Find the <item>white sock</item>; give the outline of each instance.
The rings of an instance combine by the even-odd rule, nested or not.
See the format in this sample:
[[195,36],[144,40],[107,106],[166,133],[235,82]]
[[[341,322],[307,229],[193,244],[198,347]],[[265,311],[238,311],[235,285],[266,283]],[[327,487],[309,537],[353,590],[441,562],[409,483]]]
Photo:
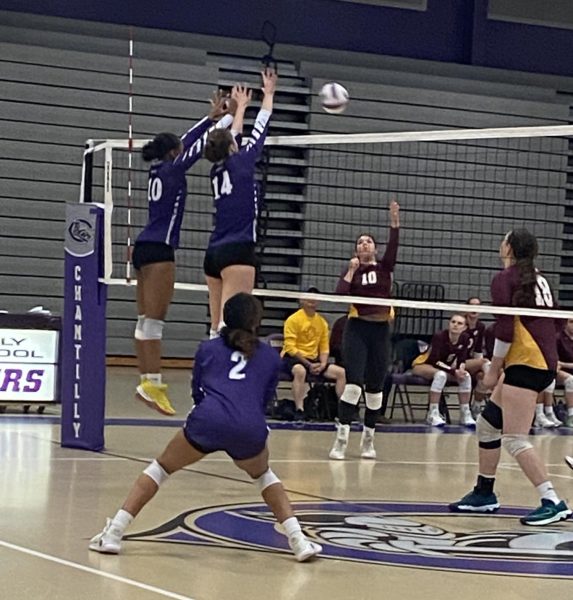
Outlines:
[[225,326],[226,328],[226,323],[222,320],[218,323],[217,332],[220,332]]
[[554,410],[553,406],[545,406],[544,409],[545,414],[549,417],[555,417]]
[[219,337],[219,333],[216,329],[210,328],[209,333],[209,339],[214,339],[218,337]]
[[429,411],[428,409],[429,414],[439,413],[439,404],[432,404],[432,402],[429,406]]
[[550,500],[555,504],[559,504],[560,500],[555,491],[551,482],[547,481],[537,486],[536,487],[537,491],[542,499],[544,498]]
[[573,416],[573,407],[569,407],[567,410],[568,417],[569,416]]
[[146,378],[153,383],[157,385],[161,385],[162,383],[162,377],[161,373],[148,373],[147,375],[146,373]]
[[290,538],[298,534],[302,534],[302,530],[299,522],[297,518],[293,516],[294,517],[287,518],[282,524],[283,527],[288,538]]
[[120,509],[114,517],[112,521],[115,527],[119,528],[123,532],[133,522],[134,518],[131,514],[123,509]]
[[140,373],[140,383],[141,383],[146,380],[147,376],[147,375],[142,373],[141,375]]
[[543,405],[541,404],[536,404],[536,416],[542,416],[543,414]]

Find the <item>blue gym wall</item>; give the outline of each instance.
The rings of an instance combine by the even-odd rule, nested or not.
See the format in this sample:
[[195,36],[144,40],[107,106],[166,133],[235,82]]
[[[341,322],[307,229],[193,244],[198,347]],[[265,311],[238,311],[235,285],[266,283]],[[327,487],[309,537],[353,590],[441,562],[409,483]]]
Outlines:
[[0,0],[0,9],[64,17],[248,39],[259,39],[264,20],[270,20],[278,25],[277,53],[280,57],[280,43],[285,43],[364,52],[559,75],[573,76],[573,30],[569,29],[504,21],[488,16],[489,0],[427,0],[426,10],[416,10],[329,0],[172,0],[99,0],[95,2],[80,2],[72,0]]

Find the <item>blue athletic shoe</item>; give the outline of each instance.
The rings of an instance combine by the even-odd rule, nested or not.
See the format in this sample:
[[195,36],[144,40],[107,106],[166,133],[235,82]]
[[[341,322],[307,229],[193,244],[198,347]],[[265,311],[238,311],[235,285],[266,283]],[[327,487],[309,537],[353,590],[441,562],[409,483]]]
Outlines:
[[449,504],[448,507],[451,512],[466,513],[492,513],[497,511],[501,507],[496,496],[493,492],[490,494],[481,494],[477,493],[475,488],[471,492],[467,494],[459,501]]
[[568,519],[572,515],[572,511],[567,506],[564,501],[561,501],[557,504],[545,498],[541,498],[541,506],[540,506],[519,520],[523,525],[542,526]]

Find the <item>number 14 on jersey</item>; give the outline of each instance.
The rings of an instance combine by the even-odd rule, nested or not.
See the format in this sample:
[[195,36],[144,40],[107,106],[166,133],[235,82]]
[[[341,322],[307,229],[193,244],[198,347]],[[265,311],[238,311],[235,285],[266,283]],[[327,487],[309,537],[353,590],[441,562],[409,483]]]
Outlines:
[[217,174],[212,180],[212,184],[214,196],[214,199],[217,200],[222,196],[227,195],[231,195],[233,188],[229,173],[227,170],[223,170],[222,172]]

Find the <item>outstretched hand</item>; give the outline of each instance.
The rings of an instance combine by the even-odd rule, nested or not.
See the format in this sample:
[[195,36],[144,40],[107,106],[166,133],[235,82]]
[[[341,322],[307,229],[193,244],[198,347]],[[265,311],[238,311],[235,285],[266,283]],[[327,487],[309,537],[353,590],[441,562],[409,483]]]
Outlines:
[[390,216],[390,221],[391,227],[399,227],[400,223],[400,206],[395,200],[391,200],[389,208]]
[[212,120],[216,121],[229,112],[231,108],[228,101],[229,99],[228,95],[222,90],[218,90],[213,93],[210,102],[211,108],[208,117]]
[[251,100],[252,95],[252,91],[243,85],[237,84],[232,88],[231,94],[231,98],[236,102],[238,108],[246,108],[249,104]]
[[265,96],[271,96],[275,94],[278,76],[275,70],[270,67],[267,67],[261,72],[263,83],[261,90]]

